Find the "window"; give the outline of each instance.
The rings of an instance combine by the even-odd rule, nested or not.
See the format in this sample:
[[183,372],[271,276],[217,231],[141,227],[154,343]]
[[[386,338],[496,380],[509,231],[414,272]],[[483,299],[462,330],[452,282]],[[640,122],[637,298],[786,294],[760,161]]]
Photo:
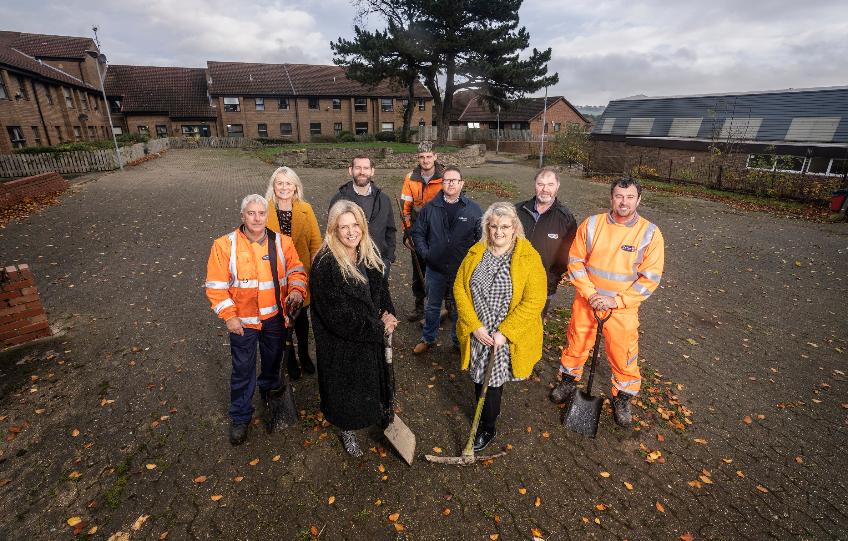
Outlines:
[[280,126],[280,132],[281,136],[291,136],[292,134],[292,124],[290,123],[281,123]]
[[227,136],[235,138],[243,138],[244,135],[243,130],[243,125],[239,124],[227,124],[226,126]]
[[310,123],[310,134],[313,135],[321,135],[321,123]]
[[149,135],[149,126],[145,125],[139,125],[137,128],[139,134],[145,135]]
[[3,75],[3,72],[0,72],[0,99],[9,99],[8,93],[7,92]]
[[181,128],[181,132],[183,137],[187,137],[196,138],[200,137],[200,126],[194,125],[183,125]]
[[96,126],[89,126],[87,127],[88,135],[89,139],[97,139],[97,135]]
[[394,112],[394,100],[391,98],[381,98],[380,100],[381,112]]
[[426,124],[424,120],[422,119],[420,119],[418,125],[421,129],[422,128],[426,127]]
[[26,141],[24,137],[24,132],[20,127],[16,126],[8,126],[7,129],[11,143],[13,148],[17,149],[26,147]]
[[29,98],[24,78],[21,75],[16,77],[18,83],[19,89],[19,94],[23,100],[29,100]]
[[[46,99],[46,100],[49,106],[54,104],[53,100],[53,96],[52,89],[50,86],[44,85],[44,91]],[[2,86],[2,82],[0,82],[0,86]]]
[[32,126],[31,129],[33,133],[33,141],[35,146],[40,146],[41,144],[41,140],[39,127],[35,126]]
[[815,157],[810,159],[807,169],[807,172],[811,174],[818,174],[822,175],[827,174],[830,164],[831,160],[827,158]]
[[261,138],[268,138],[268,131],[267,124],[265,123],[261,123],[257,125],[258,135]]
[[75,126],[73,127],[74,139],[76,141],[80,141],[82,137],[82,132],[80,127],[79,126]]
[[70,89],[66,87],[61,87],[64,95],[66,106],[69,110],[74,108],[74,102],[72,94]]
[[288,98],[279,98],[278,103],[278,109],[281,110],[288,110],[289,108],[289,102]]
[[256,98],[255,99],[255,110],[258,111],[264,111],[265,109],[264,97],[258,97]]
[[58,142],[61,143],[65,140],[64,139],[62,131],[61,126],[54,126]]
[[418,98],[418,110],[421,111],[425,111],[426,107],[425,108],[425,103],[426,103],[424,98]]
[[342,123],[338,122],[334,124],[334,135],[337,137],[341,135],[342,129]]
[[316,110],[320,108],[320,105],[319,98],[315,97],[309,97],[308,100],[308,109],[312,110]]
[[358,135],[363,135],[368,133],[368,123],[366,122],[356,122],[355,125],[355,134]]
[[121,105],[121,100],[116,98],[113,98],[110,102],[110,109],[112,113],[117,113],[121,112],[122,104]]
[[844,176],[848,171],[848,159],[833,159],[829,170],[829,174],[832,175]]
[[224,112],[239,112],[240,110],[239,97],[224,97]]
[[155,128],[157,137],[162,138],[168,137],[167,125],[156,125]]
[[355,97],[354,100],[354,112],[367,112],[367,98],[361,97]]
[[333,98],[332,101],[332,109],[335,110],[341,110],[341,106],[342,100],[339,98]]
[[[123,135],[123,131],[122,127],[118,126],[113,126],[112,131],[114,136],[119,136]],[[58,131],[58,126],[57,129]]]
[[401,111],[405,111],[408,106],[409,102],[410,101],[406,98],[400,98],[402,99],[398,99],[398,100],[400,104],[400,109]]
[[201,125],[200,128],[200,133],[201,137],[210,137],[210,130],[208,125]]
[[84,111],[88,111],[89,109],[88,95],[84,92],[80,92],[80,100]]
[[747,167],[750,169],[761,169],[770,171],[774,169],[775,161],[775,156],[766,154],[752,154],[748,156]]
[[92,96],[91,99],[91,103],[92,107],[95,111],[99,111],[99,99],[101,99],[97,96]]
[[382,123],[381,124],[381,132],[393,132],[394,130],[394,123],[390,122],[384,122]]
[[516,130],[520,130],[524,129],[524,128],[521,122],[513,122],[508,124],[509,127],[506,129]]
[[560,123],[556,122],[558,123],[553,123],[553,131],[556,132],[560,132],[561,130],[561,123]]

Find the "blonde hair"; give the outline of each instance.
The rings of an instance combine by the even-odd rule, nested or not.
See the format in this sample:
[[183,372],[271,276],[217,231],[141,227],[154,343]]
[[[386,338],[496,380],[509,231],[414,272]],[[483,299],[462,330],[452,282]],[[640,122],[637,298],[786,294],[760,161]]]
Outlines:
[[487,250],[490,246],[489,235],[489,223],[494,218],[498,218],[509,217],[512,221],[514,229],[513,247],[518,237],[524,237],[524,233],[523,226],[519,218],[516,210],[514,204],[507,202],[495,202],[487,208],[482,218],[482,240]]
[[278,175],[283,175],[289,179],[295,186],[295,191],[292,197],[293,201],[305,201],[304,192],[304,188],[301,179],[293,169],[283,166],[276,169],[272,174],[269,180],[265,198],[274,209],[277,209],[276,196],[274,190],[274,182]]
[[[359,265],[384,272],[384,264],[378,249],[369,234],[367,221],[363,210],[356,204],[347,200],[339,200],[329,210],[326,232],[323,243],[333,255],[340,268],[342,275],[346,280],[351,279],[365,283],[367,279],[359,269]],[[344,247],[338,237],[338,222],[341,216],[346,213],[352,213],[362,232],[362,238],[357,249],[357,259],[354,263],[348,258]]]

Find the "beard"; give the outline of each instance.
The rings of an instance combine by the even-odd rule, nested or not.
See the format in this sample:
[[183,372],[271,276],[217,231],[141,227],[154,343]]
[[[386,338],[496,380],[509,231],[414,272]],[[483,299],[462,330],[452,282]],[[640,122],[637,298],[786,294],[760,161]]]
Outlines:
[[360,176],[353,176],[353,180],[356,185],[360,187],[364,187],[368,185],[372,180],[373,176],[358,175]]

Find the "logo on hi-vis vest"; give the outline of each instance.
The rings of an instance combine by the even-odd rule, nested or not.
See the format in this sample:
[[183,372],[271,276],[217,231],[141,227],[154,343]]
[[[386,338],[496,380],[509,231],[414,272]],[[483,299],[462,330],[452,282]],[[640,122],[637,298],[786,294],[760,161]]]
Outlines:
[[265,254],[267,255],[263,255],[262,258],[264,260],[268,260],[270,259],[269,255]]
[[634,246],[630,245],[623,245],[622,244],[621,249],[628,252],[635,252],[636,250],[636,248]]
[[551,239],[558,239],[559,237],[560,236],[556,233],[548,233],[547,237],[548,236]]

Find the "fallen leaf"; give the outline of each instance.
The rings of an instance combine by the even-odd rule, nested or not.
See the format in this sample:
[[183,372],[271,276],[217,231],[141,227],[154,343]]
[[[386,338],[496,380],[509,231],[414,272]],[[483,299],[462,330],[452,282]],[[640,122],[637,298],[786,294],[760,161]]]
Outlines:
[[313,537],[316,537],[319,533],[319,531],[317,527],[313,525],[310,528],[310,532]]
[[703,485],[699,482],[701,481],[693,480],[687,483],[690,487],[697,488],[701,488],[702,486]]
[[234,482],[238,483],[243,482],[241,481],[245,478],[242,476],[238,476],[233,478]]
[[796,456],[794,459],[797,464],[803,464],[804,462],[803,457],[801,456]]
[[531,534],[535,537],[542,537],[543,534],[541,530],[537,528],[532,528],[531,530]]
[[5,479],[0,479],[0,487],[4,486],[12,481],[11,480],[10,478],[3,478]]
[[92,526],[87,532],[87,533],[89,536],[93,535],[97,532],[98,528],[97,526]]
[[388,516],[388,520],[391,522],[396,522],[399,518],[399,513],[393,513],[389,515]]
[[610,473],[606,471],[602,471],[601,473],[600,471],[600,476],[604,478],[606,478],[610,477]]
[[665,508],[663,504],[658,501],[655,504],[656,509],[660,512],[664,513],[665,512]]
[[138,531],[144,524],[149,517],[149,515],[140,515],[135,521],[131,527],[132,531]]
[[147,470],[152,470],[156,469],[157,465],[153,463],[149,463],[145,466]]
[[209,498],[214,502],[217,502],[223,498],[223,496],[221,495],[213,495]]
[[550,437],[550,433],[547,431],[543,431],[541,434],[543,438],[548,438]]
[[743,418],[743,422],[750,425],[753,421],[751,417],[748,415],[747,415]]
[[433,450],[436,454],[439,454],[443,452],[442,448],[438,447],[434,447]]
[[765,487],[761,485],[757,485],[756,488],[759,491],[763,493],[769,493],[769,490]]
[[382,481],[387,481],[389,477],[388,475],[382,475],[380,479]]
[[395,531],[398,532],[403,532],[405,529],[404,525],[400,523],[393,524]]
[[728,458],[722,458],[722,461],[727,464],[731,464],[733,461],[732,459]]
[[601,522],[600,518],[599,517],[597,517],[593,519],[596,524],[600,524]]
[[203,475],[202,475],[193,479],[193,482],[198,484],[202,484],[203,483],[207,480],[207,476]]
[[661,434],[657,434],[657,441],[661,443],[665,441],[665,437]]
[[699,476],[699,478],[703,483],[708,484],[713,484],[713,482],[710,478],[710,477],[703,475]]
[[376,501],[375,499],[374,505],[380,507],[383,503],[381,499],[377,499]]
[[501,522],[501,518],[499,515],[495,514],[494,516],[494,520],[495,524],[500,524]]
[[260,459],[258,458],[252,459],[249,463],[250,466],[255,466],[259,464],[260,463]]
[[489,539],[492,541],[497,541],[499,538],[499,534],[497,533],[493,533],[489,535]]
[[519,494],[523,495],[526,494],[527,490],[526,488],[522,487],[518,489]]
[[444,516],[448,516],[452,513],[451,509],[446,507],[446,508],[443,509],[441,513]]
[[109,405],[115,402],[115,400],[111,399],[102,399],[100,403],[100,404],[102,407],[108,405]]
[[81,477],[82,474],[78,471],[72,471],[68,476],[69,479],[76,479],[80,477]]
[[531,433],[533,429],[532,428],[531,426],[527,426],[526,431],[527,433]]
[[695,541],[695,538],[691,533],[687,532],[683,534],[678,538],[682,541]]
[[167,539],[169,532],[167,531],[165,531],[161,533],[160,534],[158,539],[161,541],[165,541],[163,540]]
[[508,443],[506,444],[506,448],[507,450],[511,450],[513,449],[513,445]]
[[130,541],[130,534],[125,532],[120,531],[113,534],[109,537],[107,541]]
[[632,491],[633,489],[633,485],[628,482],[625,481],[623,484],[628,491]]
[[693,441],[696,443],[700,444],[705,445],[708,443],[707,440],[700,438],[695,438]]
[[275,455],[272,459],[273,462],[277,462],[280,461],[281,457],[281,455]]
[[600,511],[604,511],[608,509],[608,507],[606,504],[602,503],[595,505],[596,510]]
[[76,428],[72,430],[71,435],[71,436],[75,438],[79,436],[80,435],[80,431]]
[[329,496],[328,500],[328,504],[333,505],[336,499],[335,496]]
[[539,507],[541,504],[541,498],[538,496],[537,496],[534,501],[534,505],[535,507]]
[[78,516],[74,516],[67,519],[67,524],[72,527],[77,525],[81,523],[82,519]]
[[745,478],[745,475],[743,471],[741,470],[737,470],[736,473],[737,476],[741,478]]
[[381,473],[385,473],[386,469],[384,465],[382,463],[378,465],[378,471]]
[[43,414],[46,410],[47,409],[41,408],[37,408],[39,409],[35,409],[34,412],[39,415]]

